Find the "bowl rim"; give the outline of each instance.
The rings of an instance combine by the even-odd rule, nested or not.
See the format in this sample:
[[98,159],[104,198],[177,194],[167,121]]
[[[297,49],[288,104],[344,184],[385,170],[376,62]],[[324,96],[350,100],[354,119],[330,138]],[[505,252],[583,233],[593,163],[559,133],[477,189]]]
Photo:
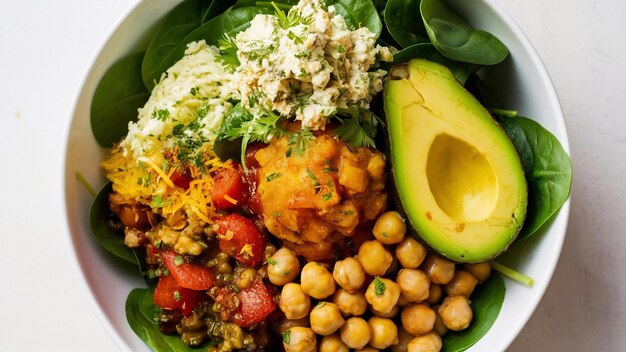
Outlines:
[[[97,61],[118,29],[143,2],[139,0],[132,0],[127,9],[121,12],[105,33],[81,74],[81,78],[74,93],[64,134],[64,160],[62,170],[61,184],[63,207],[65,214],[64,230],[66,242],[74,272],[79,277],[80,285],[91,309],[102,326],[119,349],[126,351],[132,351],[131,346],[114,327],[112,323],[107,317],[101,305],[96,301],[94,288],[87,283],[85,269],[81,264],[81,260],[72,230],[70,214],[67,210],[70,194],[68,190],[68,183],[75,180],[75,175],[68,171],[68,157],[70,150],[70,143],[69,139],[83,89]],[[546,87],[549,94],[547,99],[552,102],[553,110],[550,115],[555,117],[556,127],[560,133],[557,138],[566,152],[571,156],[570,147],[566,124],[556,89],[546,67],[537,51],[519,25],[496,0],[482,0],[484,4],[497,14],[504,22],[508,24],[511,31],[518,40],[536,68],[542,83]],[[525,316],[521,319],[516,319],[514,325],[510,326],[515,332],[500,340],[499,345],[502,351],[506,350],[519,335],[534,313],[543,298],[556,270],[566,236],[571,205],[571,195],[552,219],[559,218],[561,225],[555,233],[549,235],[557,238],[556,243],[545,266],[545,279],[538,282],[532,287],[539,292],[533,296],[533,300],[526,303],[533,308],[524,310]],[[177,4],[184,0],[176,0]]]
[[70,150],[70,137],[75,115],[78,109],[78,105],[81,99],[81,94],[95,66],[98,59],[106,48],[112,37],[119,28],[127,19],[141,4],[142,0],[133,0],[126,9],[118,15],[105,32],[98,45],[81,74],[81,78],[74,93],[70,111],[63,137],[64,139],[64,159],[61,178],[62,182],[61,188],[62,190],[63,207],[65,211],[65,228],[67,249],[70,251],[70,259],[74,272],[79,278],[82,293],[86,298],[93,314],[95,315],[98,321],[118,348],[125,351],[132,351],[131,346],[121,336],[107,317],[101,305],[96,301],[94,289],[87,283],[85,269],[81,263],[75,242],[75,238],[72,233],[70,213],[66,209],[69,203],[70,193],[68,189],[69,182],[75,179],[75,175],[72,175],[68,170],[68,157]]

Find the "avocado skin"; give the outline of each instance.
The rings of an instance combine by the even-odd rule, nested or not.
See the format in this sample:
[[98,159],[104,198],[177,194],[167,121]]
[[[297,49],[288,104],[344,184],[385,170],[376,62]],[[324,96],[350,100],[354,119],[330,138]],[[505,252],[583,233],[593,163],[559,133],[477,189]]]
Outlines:
[[507,249],[521,230],[526,214],[528,195],[527,185],[520,159],[511,140],[486,109],[459,83],[445,66],[421,59],[415,59],[391,69],[383,94],[384,108],[387,121],[386,135],[389,149],[391,174],[394,182],[391,188],[398,210],[402,212],[417,235],[418,239],[443,256],[457,262],[481,262],[491,260]]

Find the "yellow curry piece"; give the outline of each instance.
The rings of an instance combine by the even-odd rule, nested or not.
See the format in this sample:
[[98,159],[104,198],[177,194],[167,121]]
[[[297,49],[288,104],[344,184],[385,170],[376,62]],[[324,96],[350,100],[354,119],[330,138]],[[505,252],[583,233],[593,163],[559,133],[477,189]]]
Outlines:
[[358,224],[375,219],[387,206],[385,159],[384,155],[376,150],[364,147],[352,149],[344,142],[324,133],[313,140],[302,154],[288,153],[289,145],[286,137],[273,139],[268,146],[256,152],[255,156],[259,164],[259,174],[258,193],[265,225],[272,234],[283,240],[284,244],[310,260],[333,257],[332,244],[343,236],[352,236]]

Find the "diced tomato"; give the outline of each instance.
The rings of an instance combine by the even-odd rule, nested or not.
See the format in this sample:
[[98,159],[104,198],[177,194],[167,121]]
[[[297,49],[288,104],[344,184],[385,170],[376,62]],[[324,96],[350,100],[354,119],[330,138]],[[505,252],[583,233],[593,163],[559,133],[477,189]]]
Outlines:
[[170,176],[170,179],[174,185],[175,185],[184,189],[188,189],[193,178],[187,168],[179,167],[174,170]]
[[[260,278],[254,282],[250,287],[235,294],[236,300],[240,303],[237,307],[228,311],[228,316],[231,321],[242,327],[249,327],[261,322],[276,309],[276,305],[272,293]],[[233,294],[226,290],[216,297],[216,302],[223,303],[226,307],[231,305],[227,302],[220,302],[227,300],[233,300]]]
[[155,305],[163,309],[172,310],[181,309],[185,317],[192,313],[194,307],[199,303],[202,297],[202,292],[180,287],[174,277],[170,275],[161,277],[153,294],[153,297]]
[[208,267],[187,263],[180,263],[177,266],[176,259],[177,255],[171,251],[162,251],[161,255],[165,264],[171,275],[176,281],[179,286],[193,290],[207,290],[215,285],[216,279],[212,271]]
[[253,221],[235,213],[218,218],[216,221],[220,250],[230,256],[235,258],[238,262],[248,266],[255,267],[261,263],[263,259],[264,247],[264,237]]
[[213,178],[214,182],[211,194],[212,202],[217,209],[224,210],[233,208],[240,204],[244,199],[244,184],[242,176],[237,170],[222,168],[216,172]]

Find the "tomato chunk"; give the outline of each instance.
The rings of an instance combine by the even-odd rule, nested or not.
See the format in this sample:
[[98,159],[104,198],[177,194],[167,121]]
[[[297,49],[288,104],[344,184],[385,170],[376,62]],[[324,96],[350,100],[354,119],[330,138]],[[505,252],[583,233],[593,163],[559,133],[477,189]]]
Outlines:
[[[228,316],[231,321],[242,327],[249,327],[259,323],[266,319],[276,308],[272,293],[269,288],[265,285],[261,279],[257,279],[250,287],[235,294],[234,296],[239,303],[237,307],[232,309],[228,310]],[[222,293],[216,297],[216,301],[230,307],[230,305],[227,300],[233,301],[233,292],[228,292],[225,288]]]
[[230,214],[216,219],[219,244],[220,250],[230,256],[235,258],[238,262],[248,266],[255,267],[261,263],[263,259],[264,247],[264,239],[263,235],[256,226],[253,221],[237,214]]
[[153,297],[155,305],[163,309],[170,310],[181,309],[184,316],[188,316],[192,313],[193,309],[200,301],[202,297],[202,292],[189,289],[179,286],[175,278],[170,275],[161,277],[153,294]]
[[237,170],[222,168],[214,174],[214,182],[211,194],[212,203],[219,210],[224,210],[234,208],[242,202],[244,198],[244,184],[242,176]]
[[215,285],[216,279],[211,269],[199,265],[187,263],[177,263],[177,254],[171,251],[162,251],[161,255],[165,264],[171,275],[176,281],[179,286],[193,290],[207,290]]
[[188,189],[193,178],[190,173],[187,167],[184,168],[180,167],[176,169],[175,169],[170,176],[170,179],[174,185],[175,185],[184,189]]

